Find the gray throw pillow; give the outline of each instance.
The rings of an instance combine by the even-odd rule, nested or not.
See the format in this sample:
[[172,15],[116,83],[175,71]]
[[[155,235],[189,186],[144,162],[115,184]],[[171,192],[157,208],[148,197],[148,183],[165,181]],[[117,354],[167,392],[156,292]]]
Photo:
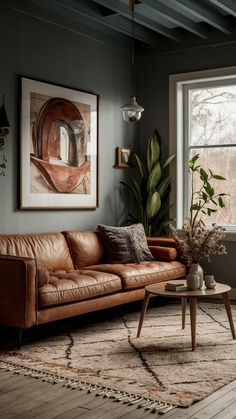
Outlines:
[[143,261],[149,261],[154,260],[154,258],[149,250],[146,238],[144,229],[142,224],[135,224],[125,227],[116,227],[99,224],[96,228],[101,235],[105,250],[105,257],[108,263],[133,263]]

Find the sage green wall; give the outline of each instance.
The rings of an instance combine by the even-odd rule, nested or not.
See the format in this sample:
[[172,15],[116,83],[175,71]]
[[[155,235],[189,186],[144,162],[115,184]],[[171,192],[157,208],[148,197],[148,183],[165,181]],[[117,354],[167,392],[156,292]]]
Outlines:
[[[169,142],[169,75],[179,73],[215,68],[234,66],[236,65],[236,56],[235,54],[236,44],[225,44],[225,45],[173,52],[143,57],[139,59],[139,94],[142,98],[142,104],[145,109],[145,117],[141,122],[141,129],[142,147],[147,146],[145,141],[148,136],[150,131],[150,127],[155,127],[159,130],[162,140],[164,152],[168,154]],[[214,256],[211,263],[205,262],[202,264],[207,273],[215,275],[218,281],[224,282],[230,284],[236,288],[235,267],[236,242],[226,242],[228,254],[223,256]],[[219,172],[224,173],[224,163],[222,160],[222,168],[219,168]]]
[[[125,204],[121,198],[119,182],[130,174],[130,170],[114,169],[115,147],[119,145],[132,146],[135,138],[135,127],[123,122],[120,110],[120,106],[126,101],[130,91],[130,58],[129,54],[100,42],[6,8],[0,5],[1,24],[0,29],[0,49],[1,53],[0,68],[0,95],[6,94],[6,106],[11,126],[10,134],[7,139],[7,148],[8,168],[6,177],[0,176],[0,233],[14,233],[42,231],[59,231],[63,229],[94,229],[98,223],[117,224],[122,216]],[[19,187],[19,117],[20,113],[19,100],[19,75],[42,80],[53,83],[100,94],[99,125],[99,208],[95,210],[75,210],[25,211],[17,209],[17,198]]]

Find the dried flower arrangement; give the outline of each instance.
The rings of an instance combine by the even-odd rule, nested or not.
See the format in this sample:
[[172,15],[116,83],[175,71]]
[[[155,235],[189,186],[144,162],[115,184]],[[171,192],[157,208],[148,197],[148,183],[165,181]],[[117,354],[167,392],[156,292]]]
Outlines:
[[[222,227],[212,223],[212,228],[207,227],[201,218],[201,214],[210,216],[220,208],[224,208],[225,204],[223,199],[227,194],[223,193],[215,194],[215,191],[210,182],[213,179],[221,181],[226,179],[220,175],[216,175],[209,169],[208,174],[200,165],[196,165],[199,158],[199,154],[195,154],[189,162],[189,167],[191,174],[191,193],[190,214],[182,228],[182,233],[180,237],[176,228],[172,226],[171,229],[173,238],[176,240],[177,246],[182,258],[186,264],[198,263],[200,259],[205,258],[209,259],[210,255],[222,254],[226,254],[226,249],[222,241],[225,235],[225,229]],[[198,174],[202,183],[198,191],[194,191],[194,175]]]

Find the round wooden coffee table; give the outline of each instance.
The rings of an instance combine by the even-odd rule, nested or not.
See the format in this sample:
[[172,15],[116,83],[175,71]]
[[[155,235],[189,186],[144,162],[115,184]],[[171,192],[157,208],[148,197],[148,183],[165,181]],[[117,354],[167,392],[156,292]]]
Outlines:
[[[161,283],[149,285],[145,287],[145,295],[142,307],[139,324],[138,328],[137,337],[139,337],[141,332],[143,322],[146,312],[149,301],[151,295],[154,295],[168,297],[181,298],[182,302],[182,328],[185,329],[185,317],[187,300],[189,301],[190,311],[191,334],[192,350],[194,352],[196,345],[196,329],[197,307],[197,300],[199,297],[203,297],[215,296],[221,294],[222,296],[229,322],[233,339],[236,339],[236,338],[229,297],[230,286],[220,283],[216,283],[216,287],[213,289],[208,289],[204,288],[192,291],[193,290],[182,291],[184,292],[174,291],[169,291],[165,290],[165,286],[166,282],[161,282]],[[181,281],[175,280],[177,281],[166,281],[169,282],[183,282],[187,282],[182,280]]]

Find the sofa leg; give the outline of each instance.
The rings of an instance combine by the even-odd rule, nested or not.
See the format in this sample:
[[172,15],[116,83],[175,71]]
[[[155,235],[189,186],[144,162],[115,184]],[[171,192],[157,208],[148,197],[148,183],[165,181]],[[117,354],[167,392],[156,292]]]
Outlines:
[[20,349],[22,345],[22,339],[23,329],[19,328],[17,330],[17,349]]

